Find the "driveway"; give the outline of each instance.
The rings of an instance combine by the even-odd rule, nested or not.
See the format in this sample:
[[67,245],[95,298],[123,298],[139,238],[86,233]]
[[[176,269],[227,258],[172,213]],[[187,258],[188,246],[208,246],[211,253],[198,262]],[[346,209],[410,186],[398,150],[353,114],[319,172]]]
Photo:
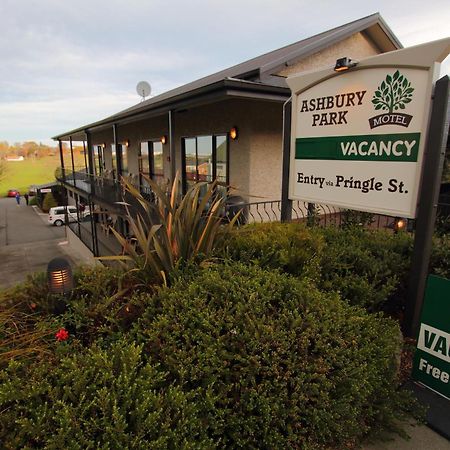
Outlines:
[[24,200],[19,207],[14,198],[0,198],[0,288],[9,287],[26,279],[27,274],[45,270],[49,261],[56,257],[64,257],[74,266],[81,262],[78,258],[70,254],[66,250],[67,245],[65,227],[56,227],[46,224],[47,215],[38,214],[37,209],[30,206],[25,206]]

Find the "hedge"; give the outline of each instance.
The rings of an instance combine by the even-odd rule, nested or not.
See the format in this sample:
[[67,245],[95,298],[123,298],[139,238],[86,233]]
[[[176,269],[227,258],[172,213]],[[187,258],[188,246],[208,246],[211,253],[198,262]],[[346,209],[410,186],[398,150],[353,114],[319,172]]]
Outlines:
[[[369,311],[386,311],[400,317],[404,307],[414,238],[408,233],[394,233],[382,230],[365,230],[360,227],[350,227],[343,229],[334,227],[320,228],[308,228],[299,223],[282,224],[278,223],[269,224],[252,224],[235,231],[228,240],[226,252],[222,256],[266,268],[274,268],[301,278],[306,277],[313,280],[320,289],[327,291],[336,291],[351,304],[365,307]],[[448,235],[434,238],[433,250],[430,267],[430,273],[450,278],[450,239]]]
[[394,429],[410,401],[397,389],[398,355],[401,339],[398,326],[395,322],[348,305],[335,294],[323,294],[309,282],[253,266],[232,263],[203,269],[180,277],[170,289],[165,289],[153,298],[134,330],[135,339],[143,345],[151,361],[169,374],[169,379],[189,394],[194,393],[198,404],[202,406],[200,413],[207,435],[221,448],[346,448],[370,432],[382,428]]
[[[156,366],[143,362],[142,347],[121,340],[104,349],[97,345],[86,351],[69,356],[63,356],[58,364],[40,364],[33,370],[25,372],[19,363],[13,361],[6,370],[0,372],[0,439],[3,448],[12,449],[127,449],[213,449],[214,443],[205,436],[203,425],[198,416],[198,408],[193,398],[195,392],[185,393],[181,388],[167,381],[167,375]],[[71,350],[68,346],[65,353],[70,354]]]

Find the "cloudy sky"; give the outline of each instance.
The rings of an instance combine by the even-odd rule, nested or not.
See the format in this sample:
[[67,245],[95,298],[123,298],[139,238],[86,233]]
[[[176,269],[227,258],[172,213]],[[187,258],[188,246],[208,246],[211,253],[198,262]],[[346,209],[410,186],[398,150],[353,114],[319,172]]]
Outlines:
[[[448,0],[380,0],[376,2],[356,0],[226,0],[76,0],[0,0],[0,140],[12,142],[32,140],[50,143],[50,136],[94,121],[140,102],[134,88],[139,80],[149,80],[154,95],[253,57],[378,11],[404,45],[408,46],[450,36],[450,8]],[[447,58],[444,71],[448,74],[450,65]]]

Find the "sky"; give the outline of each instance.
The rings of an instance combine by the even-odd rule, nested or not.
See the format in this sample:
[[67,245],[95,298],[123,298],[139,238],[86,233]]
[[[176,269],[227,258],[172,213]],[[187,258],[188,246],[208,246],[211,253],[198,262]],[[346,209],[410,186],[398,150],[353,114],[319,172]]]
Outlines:
[[[450,36],[450,5],[448,0],[377,0],[315,0],[208,0],[0,0],[0,141],[19,142],[31,140],[49,144],[52,136],[101,119],[140,102],[135,85],[143,79],[152,85],[152,96],[262,54],[378,11],[405,47]],[[443,73],[450,73],[450,58],[443,65]]]

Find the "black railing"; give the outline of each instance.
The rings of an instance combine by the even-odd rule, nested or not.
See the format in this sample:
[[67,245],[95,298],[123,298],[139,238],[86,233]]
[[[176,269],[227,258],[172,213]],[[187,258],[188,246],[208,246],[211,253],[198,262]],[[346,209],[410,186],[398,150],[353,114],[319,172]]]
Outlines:
[[[129,203],[132,207],[136,202],[133,196],[128,193],[117,179],[112,178],[112,172],[107,172],[102,176],[98,176],[87,173],[84,167],[73,170],[69,169],[63,169],[59,167],[55,173],[55,178],[69,187],[71,186],[84,192],[95,200],[97,199],[112,206],[117,210],[122,211],[124,208],[122,202]],[[154,202],[155,198],[154,194],[150,187],[141,185],[129,175],[128,179],[147,201]]]
[[[292,206],[291,221],[303,222],[320,226],[337,226],[356,225],[363,226],[367,228],[393,228],[395,220],[392,216],[373,214],[343,209],[332,205],[322,204],[315,204],[299,201],[293,201]],[[240,224],[249,223],[257,223],[281,221],[281,200],[268,200],[270,201],[247,202],[235,203],[227,210],[227,216],[232,217],[237,211],[241,211],[239,222]]]

